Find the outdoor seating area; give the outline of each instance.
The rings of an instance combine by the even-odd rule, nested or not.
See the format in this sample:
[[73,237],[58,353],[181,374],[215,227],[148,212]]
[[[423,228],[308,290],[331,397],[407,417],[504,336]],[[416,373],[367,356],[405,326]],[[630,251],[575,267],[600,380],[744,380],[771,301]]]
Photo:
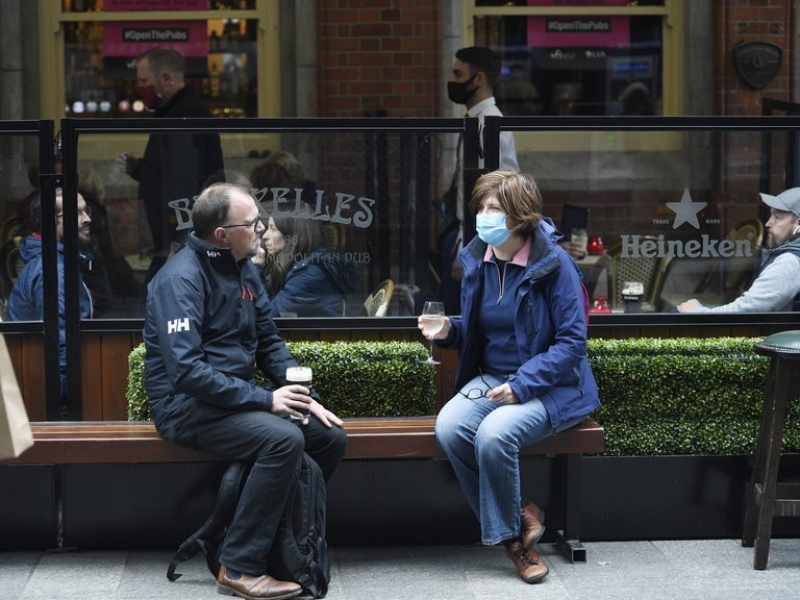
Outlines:
[[[212,500],[216,481],[212,473],[219,471],[218,458],[169,443],[160,437],[151,421],[85,421],[81,422],[50,422],[33,424],[35,446],[7,464],[52,469],[62,488],[55,490],[52,521],[62,520],[69,525],[62,538],[48,540],[48,544],[84,547],[113,547],[132,543],[125,536],[129,514],[126,505],[110,487],[105,489],[109,502],[104,519],[110,522],[124,522],[123,526],[107,526],[99,537],[92,536],[98,524],[89,518],[81,529],[81,508],[74,519],[70,507],[82,507],[94,497],[95,487],[81,475],[80,466],[107,469],[115,464],[121,466],[120,475],[124,477],[126,467],[162,465],[162,470],[174,471],[187,463],[195,463],[209,474],[204,479],[203,496]],[[428,395],[427,405],[430,411],[432,396],[432,371],[429,366],[419,363],[421,345],[414,343],[386,342],[358,343],[294,342],[289,345],[296,357],[314,368],[316,388],[336,407],[342,396],[334,391],[344,389],[337,366],[345,362],[351,364],[347,377],[352,381],[364,380],[370,392],[356,393],[362,413],[370,413],[370,402],[398,396],[398,389],[410,395]],[[445,456],[434,437],[434,416],[391,416],[352,417],[346,405],[336,410],[347,417],[345,428],[349,439],[345,461],[404,461],[410,475],[421,460],[443,463]],[[523,456],[554,456],[560,459],[559,479],[563,482],[557,494],[564,506],[563,520],[558,527],[557,539],[562,552],[572,561],[586,561],[586,553],[580,541],[581,454],[603,452],[604,430],[594,420],[587,418],[584,423],[525,449]],[[143,384],[142,375],[143,346],[139,345],[130,354],[128,388],[129,412],[134,418],[142,413]],[[167,525],[146,539],[149,545],[168,545],[182,533]],[[179,475],[170,484],[178,498],[183,498]],[[181,510],[177,505],[161,506],[166,515]],[[29,500],[40,505],[49,503],[50,499],[38,497]],[[363,486],[359,485],[349,489],[349,495],[358,495]],[[155,487],[137,491],[147,496],[158,491]],[[117,476],[106,474],[104,486]],[[405,380],[397,381],[397,374],[405,372]],[[412,402],[407,402],[408,412],[413,412]],[[359,389],[350,384],[349,391]]]
[[[525,450],[523,458],[524,479],[537,482],[533,496],[543,504],[563,507],[551,513],[546,542],[557,542],[572,561],[589,560],[582,538],[596,540],[741,536],[750,457],[755,441],[769,363],[752,349],[759,338],[686,338],[682,339],[590,340],[589,353],[604,403],[593,419]],[[50,422],[34,424],[35,447],[0,469],[3,485],[16,485],[21,495],[15,500],[50,516],[28,540],[30,549],[47,547],[108,548],[154,544],[168,547],[183,536],[209,508],[223,465],[214,457],[170,444],[158,435],[151,421],[116,421]],[[389,505],[392,518],[382,523],[385,543],[418,543],[425,540],[464,544],[474,539],[474,521],[454,487],[453,475],[433,434],[434,416],[422,413],[418,416],[347,416],[348,449],[341,475],[332,481],[330,515],[332,540],[346,545],[363,543]],[[345,353],[378,358],[356,369],[388,368],[397,373],[398,360],[408,365],[409,384],[416,374],[431,383],[432,372],[415,361],[426,353],[423,344],[388,342],[290,342],[291,349],[306,360],[316,355],[315,379],[323,389],[341,387],[335,365],[350,362]],[[793,403],[783,439],[786,456],[782,469],[794,474],[800,433],[795,423],[798,407]],[[133,407],[141,396],[141,345],[131,352],[128,395]],[[194,499],[191,510],[179,520],[171,518],[190,489]],[[797,525],[776,522],[774,536],[796,535]],[[13,532],[32,523],[10,518],[2,525]],[[393,396],[391,380],[376,387],[376,397]],[[727,484],[698,484],[714,471]],[[15,515],[20,506],[5,506],[2,514]],[[103,502],[103,516],[87,507]],[[680,397],[680,389],[692,389],[692,396]],[[375,371],[370,380],[386,381]]]

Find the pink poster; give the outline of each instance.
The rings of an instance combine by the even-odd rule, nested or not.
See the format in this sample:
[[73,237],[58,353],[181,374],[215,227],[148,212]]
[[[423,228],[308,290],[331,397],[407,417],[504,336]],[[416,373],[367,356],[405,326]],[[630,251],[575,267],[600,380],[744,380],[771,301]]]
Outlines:
[[142,21],[140,22],[105,22],[103,33],[103,52],[106,57],[134,57],[139,55],[154,46],[170,46],[186,57],[197,56],[205,57],[208,53],[208,40],[207,25],[205,21]]
[[582,16],[537,16],[528,18],[527,43],[529,47],[628,47],[630,42],[630,16],[600,16],[596,17]]
[[628,4],[628,0],[528,0],[528,6],[562,6],[566,7],[581,6],[624,6]]
[[208,6],[207,0],[105,0],[103,8],[107,12],[140,11],[176,11],[183,10],[200,11],[207,10]]

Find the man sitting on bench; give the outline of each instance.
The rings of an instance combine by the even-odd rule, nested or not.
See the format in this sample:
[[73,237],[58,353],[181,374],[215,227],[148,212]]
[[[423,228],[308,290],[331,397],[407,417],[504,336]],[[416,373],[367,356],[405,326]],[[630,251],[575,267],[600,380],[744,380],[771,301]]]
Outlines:
[[[307,452],[319,465],[327,481],[347,449],[342,421],[314,399],[305,385],[287,384],[286,369],[297,365],[274,324],[269,301],[256,266],[252,262],[264,230],[255,200],[245,188],[223,182],[209,187],[196,200],[192,213],[194,229],[186,246],[160,269],[149,285],[145,326],[145,386],[155,424],[160,434],[169,441],[237,461],[253,463],[221,550],[217,588],[220,593],[248,598],[288,599],[301,593],[301,587],[294,582],[280,581],[265,573],[268,557],[292,484],[298,478],[303,452]],[[271,391],[255,385],[255,367],[261,368],[277,388]]]

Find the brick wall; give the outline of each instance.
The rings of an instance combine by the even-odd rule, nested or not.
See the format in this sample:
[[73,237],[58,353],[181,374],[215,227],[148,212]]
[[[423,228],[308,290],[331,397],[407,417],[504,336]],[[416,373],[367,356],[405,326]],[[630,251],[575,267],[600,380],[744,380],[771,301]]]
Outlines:
[[[395,0],[389,3],[384,0],[319,0],[317,4],[319,81],[318,116],[340,118],[370,116],[431,118],[442,117],[439,107],[446,85],[441,76],[441,59],[442,19],[440,3],[429,0]],[[368,231],[352,230],[348,242],[348,251],[369,252],[372,256],[371,270],[376,268],[378,255],[388,251],[392,255],[391,264],[397,265],[399,248],[410,242],[403,238],[400,226],[412,218],[401,210],[400,184],[420,174],[399,171],[404,158],[413,169],[418,149],[417,140],[412,136],[402,158],[398,135],[386,139],[385,153],[379,152],[382,136],[355,133],[326,137],[324,141],[326,161],[319,171],[327,189],[344,190],[360,189],[377,201],[374,210],[376,221]],[[376,281],[390,274],[374,271],[369,278]],[[375,156],[380,163],[366,164],[365,156]],[[385,188],[376,180],[385,173]]]
[[[783,101],[798,101],[791,95],[794,86],[792,69],[796,47],[796,9],[792,0],[715,0],[715,29],[714,88],[715,92],[714,113],[720,115],[761,115],[761,98],[772,98]],[[766,42],[782,48],[782,64],[776,77],[763,89],[755,90],[739,75],[734,63],[734,49],[739,43]]]
[[380,0],[319,0],[318,5],[318,39],[320,72],[319,99],[319,117],[356,117],[381,114],[392,117],[437,117],[437,99],[445,84],[440,79],[441,10],[438,3],[427,0],[396,0],[390,3]]
[[[762,105],[765,98],[788,102],[799,102],[795,95],[794,66],[797,43],[797,9],[793,0],[716,0],[714,11],[714,95],[713,106],[714,114],[725,116],[756,116],[762,114]],[[785,136],[776,133],[772,140],[772,161],[769,168],[771,175],[767,189],[760,190],[761,148],[761,135],[754,135],[748,142],[743,134],[722,139],[718,167],[720,184],[714,201],[726,204],[732,216],[752,211],[755,190],[778,194],[784,187],[784,150]],[[761,89],[754,89],[740,74],[735,64],[735,53],[738,45],[753,42],[766,42],[782,48],[781,65],[776,76]]]

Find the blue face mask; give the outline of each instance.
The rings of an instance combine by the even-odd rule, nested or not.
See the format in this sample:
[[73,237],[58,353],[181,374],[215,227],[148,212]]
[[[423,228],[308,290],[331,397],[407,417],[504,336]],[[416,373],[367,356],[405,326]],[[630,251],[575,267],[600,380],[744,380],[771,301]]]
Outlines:
[[478,214],[476,217],[476,223],[477,233],[480,239],[491,246],[500,246],[509,238],[511,231],[505,227],[506,215],[502,213],[489,213],[487,214]]

